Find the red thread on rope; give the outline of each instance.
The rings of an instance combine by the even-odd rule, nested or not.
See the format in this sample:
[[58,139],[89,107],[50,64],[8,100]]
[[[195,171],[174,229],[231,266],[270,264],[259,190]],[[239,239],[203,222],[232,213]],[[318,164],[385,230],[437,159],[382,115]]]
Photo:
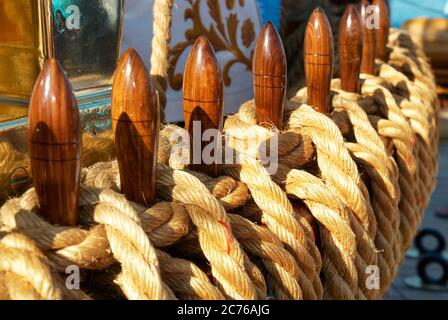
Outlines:
[[230,255],[231,247],[231,232],[229,224],[228,224],[223,221],[217,221],[222,225],[223,225],[226,230],[227,236],[227,254]]

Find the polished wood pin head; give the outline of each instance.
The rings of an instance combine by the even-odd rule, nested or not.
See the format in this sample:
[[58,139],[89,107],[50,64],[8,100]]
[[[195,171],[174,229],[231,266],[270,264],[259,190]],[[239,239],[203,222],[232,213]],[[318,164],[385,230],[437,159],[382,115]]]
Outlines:
[[256,107],[257,120],[258,124],[269,127],[274,126],[279,129],[281,129],[285,99],[286,99],[287,73],[287,65],[285,53],[281,39],[274,25],[269,21],[265,26],[259,36],[254,50],[253,61],[253,74],[254,96]]
[[[220,141],[223,121],[223,90],[222,79],[220,69],[212,46],[205,36],[201,36],[195,42],[188,56],[184,72],[183,85],[183,108],[184,112],[185,126],[190,135],[190,161],[194,170],[201,171],[211,176],[218,176],[218,164],[215,158],[220,154],[216,152],[221,145]],[[208,129],[216,129],[211,137],[203,137],[203,132]],[[204,159],[202,152],[206,146],[208,151],[211,151],[206,153],[209,159]]]
[[307,83],[308,95],[308,103],[318,111],[324,113],[328,113],[329,109],[330,97],[329,97],[333,66],[333,40],[331,27],[323,10],[318,6],[312,13],[308,21],[305,32],[304,47],[304,54],[305,74]]
[[112,127],[114,135],[121,182],[121,191],[128,199],[142,204],[148,207],[155,202],[156,192],[156,174],[159,128],[159,109],[157,96],[153,89],[147,69],[136,51],[131,48],[125,52],[116,69],[113,82],[112,93]]
[[78,204],[80,181],[81,159],[81,127],[78,106],[72,91],[72,88],[61,67],[55,59],[48,59],[45,64],[35,84],[30,101],[28,123],[28,134],[30,158],[35,188],[39,199],[40,209],[39,213],[46,218],[53,224],[68,226],[76,226],[78,222]]
[[341,78],[341,88],[346,91],[357,93],[359,90],[359,78],[362,55],[362,26],[357,12],[354,6],[350,4],[346,9],[340,24],[338,41],[339,53],[340,74]]
[[373,6],[371,7],[368,0],[361,0],[358,6],[358,11],[362,27],[363,41],[362,57],[361,66],[361,73],[373,75],[375,74],[375,67],[376,45],[376,32],[375,28],[370,27],[371,18],[374,14]]
[[376,15],[379,20],[379,29],[376,30],[377,37],[377,41],[376,58],[381,59],[379,60],[385,61],[387,57],[387,52],[386,48],[388,41],[390,25],[390,21],[389,12],[388,6],[386,0],[373,0],[373,5],[376,6]]

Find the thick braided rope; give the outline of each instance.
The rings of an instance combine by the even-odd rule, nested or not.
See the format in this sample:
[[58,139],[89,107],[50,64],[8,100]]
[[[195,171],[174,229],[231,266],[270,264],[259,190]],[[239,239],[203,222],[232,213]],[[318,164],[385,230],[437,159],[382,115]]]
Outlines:
[[363,94],[372,95],[380,107],[382,116],[386,119],[370,117],[372,123],[380,135],[391,138],[396,150],[395,157],[399,171],[399,182],[401,193],[401,197],[399,207],[402,212],[400,226],[400,230],[402,234],[402,251],[407,250],[418,227],[420,218],[420,204],[415,200],[420,197],[418,185],[419,181],[418,172],[418,162],[415,156],[415,145],[417,141],[414,133],[406,117],[396,103],[391,93],[387,89],[368,79],[364,83],[361,89]]
[[[436,156],[438,151],[438,137],[439,133],[438,128],[438,121],[439,105],[436,90],[436,81],[430,65],[429,60],[423,51],[423,49],[415,44],[408,33],[394,29],[391,29],[389,40],[389,42],[395,52],[395,57],[392,63],[394,68],[406,74],[411,82],[416,78],[423,82],[423,90],[422,91],[418,85],[419,94],[423,97],[424,103],[429,103],[432,107],[430,112],[433,116],[430,120],[431,138],[433,150],[435,150]],[[410,70],[407,69],[409,59],[412,59],[416,63],[411,63]],[[435,165],[435,171],[437,171],[437,155],[434,159]],[[430,99],[425,99],[429,95]],[[408,94],[412,95],[413,91]]]
[[[270,286],[276,292],[275,296],[290,299],[296,299],[301,297],[301,291],[297,287],[297,282],[293,283],[290,280],[295,278],[294,268],[287,265],[286,271],[280,268],[284,264],[281,258],[289,260],[288,255],[285,256],[285,250],[277,244],[278,240],[273,244],[269,245],[270,249],[267,253],[263,249],[263,242],[248,240],[247,232],[236,232],[235,236],[242,244],[244,248],[248,247],[253,255],[260,257],[264,261],[269,260],[264,264],[269,266],[267,271],[271,275],[267,279],[274,278]],[[247,194],[241,192],[242,186],[238,183],[229,177],[220,177],[213,179],[202,174],[188,171],[188,172],[198,178],[212,193],[215,197],[219,199],[224,206],[228,206],[234,208],[244,204],[247,200]],[[95,176],[100,171],[116,177],[103,177],[107,181],[114,181],[119,180],[117,176],[118,172],[113,164],[110,163],[102,165],[98,164],[92,168],[102,168],[94,171],[92,175]],[[252,224],[252,230],[251,234],[258,238],[257,233],[261,232],[259,228]],[[244,220],[246,227],[244,230],[248,231],[247,226],[251,222]],[[92,171],[91,168],[86,176],[86,180]],[[262,234],[266,234],[269,230],[263,230]],[[181,242],[182,249],[185,253],[185,248]],[[99,184],[103,186],[105,185],[96,179]],[[279,270],[282,277],[278,278]],[[289,275],[283,273],[290,271]],[[290,281],[281,282],[288,279]],[[239,227],[237,231],[242,230]],[[270,235],[271,238],[276,236]]]
[[300,128],[303,134],[308,136],[312,139],[317,151],[317,161],[322,175],[352,210],[357,216],[370,236],[376,235],[376,227],[375,216],[368,200],[368,193],[366,188],[359,175],[356,165],[345,146],[343,137],[338,128],[330,118],[318,113],[311,106],[303,105],[291,113],[288,123],[290,128]]
[[322,295],[322,285],[319,277],[319,273],[321,269],[321,258],[309,228],[304,227],[305,221],[301,221],[288,198],[278,185],[273,182],[265,169],[257,161],[253,160],[249,157],[243,157],[240,168],[229,168],[225,171],[230,175],[243,181],[248,187],[255,202],[262,211],[262,222],[266,224],[271,231],[282,241],[287,249],[295,258],[299,267],[299,284],[303,292],[304,299],[320,299]]
[[[100,270],[110,265],[112,260],[104,228],[100,226],[92,228],[88,231],[83,229],[53,226],[32,212],[38,205],[37,196],[32,188],[21,197],[9,200],[0,210],[0,224],[7,230],[17,230],[29,236],[47,255],[51,261],[53,268],[61,272],[69,265],[74,264],[84,269]],[[139,217],[142,221],[144,230],[148,233],[149,238],[159,247],[170,245],[189,233],[188,217],[184,208],[176,203],[158,203],[154,207],[144,210],[139,208]],[[81,188],[80,201],[81,206],[80,210],[82,219],[93,223],[92,211],[96,204],[100,202],[97,191],[93,192],[91,188]]]
[[[365,296],[362,292],[359,295],[357,273],[350,263],[350,258],[354,259],[353,250],[350,246],[346,248],[341,248],[332,242],[326,240],[327,246],[332,246],[328,248],[330,256],[334,253],[332,258],[336,261],[332,264],[327,255],[323,254],[326,259],[326,263],[323,269],[324,277],[328,273],[328,278],[333,280],[333,286],[330,285],[331,290],[329,295],[335,297],[352,297]],[[231,134],[234,139],[242,140],[238,144],[234,140],[231,146],[238,149],[241,152],[245,152],[244,148],[245,142],[258,139],[253,135],[260,134],[259,141],[268,136],[266,128],[256,126],[255,105],[251,102],[244,103],[239,112],[234,116],[227,119],[225,126],[227,134]],[[287,174],[290,170],[287,165],[280,165],[279,173],[275,174],[273,177],[279,185],[283,185]],[[259,171],[253,169],[252,174],[249,172],[246,179],[255,179],[252,177],[258,177],[263,176],[263,168],[257,163],[250,164]],[[300,185],[301,181],[289,182],[290,187],[287,192],[302,199],[303,194],[296,190],[294,186]],[[260,192],[261,199],[271,192],[272,188],[270,184],[267,189],[260,184],[257,188]],[[315,218],[326,227],[332,227],[320,212],[317,210]],[[348,284],[344,286],[344,290],[337,290],[337,283],[342,281],[343,276]],[[289,168],[298,167],[306,162],[297,162]],[[341,271],[340,275],[335,274],[335,263],[338,267],[338,270]],[[307,153],[314,155],[314,152],[304,152],[301,157],[302,161],[307,157],[302,156]],[[254,153],[246,150],[246,154],[256,157],[256,152]],[[351,231],[347,234],[348,239],[353,232],[350,229],[350,225],[348,223],[348,230]],[[341,263],[340,255],[346,257],[345,262]],[[285,149],[290,150],[292,148],[282,148],[279,141],[279,150]],[[291,108],[294,103],[288,102],[287,108]],[[271,183],[270,179],[266,178],[266,183]],[[339,212],[334,210],[329,212],[336,214]],[[246,181],[250,189],[250,182]],[[289,132],[284,132],[284,136]],[[302,143],[302,147],[307,144]],[[278,162],[282,162],[281,157]],[[356,285],[352,285],[354,280]],[[292,145],[297,149],[299,147]],[[244,164],[243,168],[248,166]],[[356,251],[356,242],[355,244],[355,253]],[[310,149],[314,149],[311,145]],[[364,262],[361,266],[365,266]],[[338,220],[338,217],[333,218]],[[343,270],[345,266],[347,269]],[[251,188],[252,194],[254,193]]]
[[313,215],[323,227],[320,228],[322,244],[322,255],[323,265],[322,269],[325,289],[325,298],[336,299],[349,299],[362,298],[363,294],[358,290],[358,277],[356,265],[356,260],[361,258],[357,257],[357,247],[355,235],[351,229],[348,211],[335,194],[327,188],[321,180],[305,171],[293,169],[288,174],[286,179],[285,188],[288,194],[294,195],[303,200]]
[[[355,224],[360,223],[361,226],[351,226],[360,232],[359,237],[357,234],[358,250],[362,256],[366,267],[370,265],[377,265],[377,258],[376,249],[374,245],[374,240],[376,233],[376,220],[370,202],[368,191],[360,177],[355,163],[345,146],[343,137],[335,123],[329,118],[324,115],[317,112],[311,107],[306,105],[302,105],[290,114],[288,125],[293,128],[300,128],[303,134],[309,136],[315,145],[317,153],[317,161],[321,175],[327,185],[355,215],[356,219],[350,219]],[[365,286],[366,282],[366,268],[360,267],[358,271],[359,286],[367,298],[376,298],[377,294],[376,290],[370,290]]]
[[[403,96],[408,97],[411,102],[415,103],[415,108],[420,111],[415,114],[425,113],[428,119],[429,129],[428,127],[429,142],[426,140],[427,145],[424,145],[425,149],[431,148],[432,153],[427,153],[427,150],[420,149],[422,159],[423,157],[427,161],[432,161],[429,173],[431,177],[428,182],[429,191],[432,192],[435,185],[435,180],[438,164],[437,160],[438,148],[438,119],[439,107],[436,92],[436,85],[435,78],[426,57],[421,49],[413,43],[409,38],[410,48],[399,47],[395,46],[390,56],[390,62],[392,66],[385,67],[380,69],[380,76],[398,87],[404,87],[404,92]],[[409,37],[403,33],[401,36],[405,38]],[[425,137],[419,131],[417,131],[422,138]],[[409,70],[403,67],[410,66]],[[417,83],[416,79],[420,79]]]
[[[186,260],[173,258],[158,249],[157,254],[161,267],[161,274],[163,279],[176,294],[180,299],[223,299],[223,296],[219,290],[210,283],[208,279],[202,271],[192,263]],[[187,235],[190,229],[189,225],[190,223],[187,212],[183,206],[175,202],[169,203],[161,202],[156,204],[151,208],[145,210],[137,204],[132,205],[141,211],[140,218],[148,235],[159,247],[168,246],[174,243],[184,236]],[[118,189],[119,184],[119,174],[116,162],[99,164],[89,169],[86,178],[91,175],[96,176],[99,171],[106,172],[109,177],[103,176],[106,181],[117,181],[118,184],[114,187]],[[126,280],[121,273],[118,278],[122,282]],[[133,281],[127,281],[130,288],[133,284]],[[102,185],[101,181],[95,180],[97,184]]]
[[126,276],[140,283],[139,290],[131,295],[139,299],[171,299],[175,298],[173,293],[163,284],[160,274],[159,265],[155,249],[141,227],[137,212],[130,206],[121,209],[120,205],[129,204],[122,201],[117,201],[116,197],[124,197],[110,190],[109,190],[100,193],[99,198],[101,203],[96,206],[93,214],[95,221],[104,225],[105,227],[110,247],[114,255],[115,259],[119,261],[122,267],[122,273]]
[[[242,116],[239,116],[239,118],[243,118],[246,120],[251,117],[247,117],[247,115],[252,115],[255,113],[247,110],[248,109],[251,107],[254,107],[253,104],[248,104],[246,103],[241,109],[245,111]],[[245,129],[245,132],[242,132],[241,135],[244,136],[245,133],[246,135],[249,130],[250,132],[250,125],[246,123],[246,127],[248,127],[249,128]],[[236,127],[234,131],[238,131],[238,128],[244,127],[244,126],[239,125],[237,129]],[[256,121],[249,120],[249,123],[253,123]],[[231,126],[227,123],[226,122],[226,127],[230,127]],[[259,128],[258,131],[262,131],[263,129],[264,128]],[[254,129],[251,131],[253,132],[256,130]],[[239,136],[240,140],[242,137],[240,136]],[[241,114],[241,110],[240,111]]]
[[434,159],[436,158],[432,144],[431,138],[433,138],[434,127],[436,126],[434,109],[432,106],[431,100],[427,100],[419,94],[414,82],[409,81],[405,75],[388,65],[382,64],[380,70],[381,81],[392,84],[396,88],[400,90],[397,95],[393,95],[403,113],[409,120],[411,127],[416,134],[416,138],[420,140],[418,145],[417,156],[419,163],[419,177],[421,186],[427,189],[423,196],[423,207],[427,206],[429,199],[427,196],[433,191],[436,167]]
[[[58,300],[63,298],[63,293],[57,279],[54,274],[52,274],[50,266],[44,254],[36,247],[32,241],[25,236],[18,233],[9,233],[7,234],[0,234],[0,254],[2,258],[0,260],[0,287],[4,298],[21,300],[26,299],[38,300],[45,299]],[[33,277],[29,277],[30,270],[33,270]]]
[[[232,228],[234,235],[244,248],[252,255],[259,257],[262,261],[267,273],[266,280],[269,288],[277,299],[303,299],[302,291],[298,283],[299,279],[298,276],[297,265],[294,258],[284,249],[280,241],[267,229],[258,227],[242,217],[234,215],[229,215],[232,223]],[[248,198],[244,191],[241,197],[242,192],[231,192],[232,186],[235,186],[236,181],[224,176],[214,179],[207,177],[200,173],[190,172],[202,181],[217,199],[218,198],[226,209],[234,209],[246,203]],[[185,247],[185,243],[180,243],[181,251],[196,251]],[[245,185],[238,181],[237,190],[242,188],[247,189]],[[226,188],[219,188],[223,181],[228,188],[226,192]],[[292,258],[292,262],[285,263]],[[236,220],[240,224],[235,224]]]
[[150,61],[151,66],[150,73],[153,85],[154,85],[158,93],[160,104],[160,115],[162,123],[165,117],[164,115],[164,111],[167,101],[166,93],[167,87],[167,81],[166,77],[168,72],[169,64],[169,50],[170,30],[172,17],[171,12],[174,0],[155,0],[153,6],[153,25],[152,50]]
[[[68,253],[60,249],[56,251],[57,261],[67,262],[71,254],[78,255],[80,262],[97,264],[105,261],[104,267],[111,263],[109,255],[111,249],[115,258],[122,263],[124,273],[131,277],[139,279],[144,283],[139,293],[134,295],[141,298],[154,299],[161,299],[171,297],[163,286],[158,269],[158,262],[155,255],[155,251],[146,235],[138,222],[136,214],[131,207],[121,210],[112,204],[116,196],[107,190],[98,195],[101,202],[95,208],[94,217],[95,221],[104,224],[107,236],[107,241],[104,240],[104,230],[95,227],[88,238],[86,232],[77,228],[53,227],[33,213],[20,205],[20,199],[11,199],[0,209],[1,223],[9,229],[17,229],[35,237],[33,239],[39,243],[39,247],[55,249],[63,245]],[[86,236],[76,249],[82,247],[93,250],[95,260],[90,262],[88,257],[83,257],[78,250],[74,250],[66,243],[70,240],[73,246],[80,241],[79,236]],[[37,200],[33,203],[27,199],[36,198],[30,194],[35,192],[31,188],[24,196],[26,205],[35,207]],[[50,228],[50,233],[36,231],[45,227]],[[129,263],[132,261],[140,262],[135,264]],[[103,247],[99,247],[102,242]]]
[[[208,207],[198,200],[198,194],[193,191],[193,194],[187,195],[191,186],[186,185],[193,182],[196,187],[204,183],[209,185],[207,186],[214,191],[213,193],[222,197],[221,203],[224,203],[232,207],[237,207],[243,204],[247,199],[247,190],[242,192],[239,184],[235,192],[229,194],[229,178],[223,177],[216,179],[212,179],[201,174],[197,173],[192,174],[188,172],[182,172],[180,173],[184,179],[179,179],[183,185],[184,192],[180,191],[176,194],[171,194],[172,183],[175,183],[169,175],[172,173],[171,169],[163,165],[159,165],[159,173],[164,171],[166,180],[159,179],[159,190],[165,197],[170,199],[175,195],[185,198],[194,195],[192,200],[190,199],[188,203],[185,207],[189,215],[197,217],[196,223],[203,225],[209,223],[205,220],[210,220],[207,215],[207,211],[201,210],[199,206]],[[92,179],[96,185],[102,187],[106,186],[118,189],[119,183],[119,176],[116,161],[109,163],[98,164],[89,169],[85,179],[88,180],[90,175],[98,178]],[[265,291],[265,286],[263,278],[261,274],[257,269],[253,267],[249,260],[245,257],[245,267],[257,284],[258,295],[262,297],[266,295]],[[99,172],[103,172],[102,179],[105,183],[98,179]],[[209,247],[213,247],[213,241],[210,241]],[[225,220],[218,220],[223,225]],[[235,250],[235,253],[239,254],[240,250]],[[218,200],[213,198],[215,205]],[[163,185],[164,180],[169,185]],[[202,242],[209,241],[204,239]],[[231,195],[236,192],[235,196]],[[241,199],[245,199],[243,203]],[[220,225],[221,229],[224,226]],[[203,235],[204,238],[208,235]],[[196,204],[190,204],[192,202]],[[213,224],[213,220],[210,222]]]
[[[269,274],[267,278],[269,287],[277,298],[284,299],[302,299],[302,292],[297,283],[297,266],[294,261],[294,267],[289,264],[284,265],[284,259],[289,260],[289,253],[283,249],[280,241],[270,241],[273,243],[266,243],[266,234],[270,232],[266,229],[261,229],[252,224],[244,218],[237,218],[233,215],[232,221],[237,220],[244,225],[239,226],[232,222],[232,228],[235,236],[245,249],[249,250],[251,254],[261,258],[266,269]],[[200,180],[221,203],[226,210],[233,210],[244,205],[249,198],[248,190],[246,185],[227,176],[221,176],[217,178],[212,178],[197,172],[187,171]],[[161,159],[165,163],[178,168],[184,168],[187,166],[183,163],[177,163],[169,156],[176,141],[171,142],[172,133],[177,130],[184,130],[175,126],[166,126],[161,132],[161,140],[165,146],[163,147],[168,156],[159,154],[159,162]],[[263,247],[266,244],[269,249],[266,253]],[[254,241],[254,238],[259,239],[264,239],[264,241]],[[249,238],[248,233],[254,236]],[[270,238],[275,237],[270,234]]]
[[338,95],[334,96],[332,103],[335,111],[345,111],[353,128],[353,133],[356,139],[356,143],[347,143],[347,147],[355,158],[355,161],[363,166],[363,168],[370,178],[371,203],[374,210],[378,226],[375,241],[376,247],[381,251],[378,256],[378,260],[381,276],[381,296],[385,293],[393,279],[398,269],[399,263],[402,259],[401,244],[401,239],[399,230],[400,216],[398,205],[400,196],[398,186],[398,180],[396,164],[392,157],[388,155],[383,143],[377,132],[371,125],[367,115],[362,108],[350,99],[351,94],[340,91]]
[[[159,202],[149,208],[144,208],[143,206],[130,202],[133,208],[138,212],[140,220],[144,229],[152,243],[159,248],[170,246],[189,233],[191,229],[190,222],[186,209],[180,204],[176,202]],[[120,179],[117,162],[113,161],[111,162],[102,162],[94,165],[84,171],[83,183],[88,186],[92,186],[100,189],[109,188],[118,192],[120,189]],[[86,205],[90,203],[94,203],[96,199],[86,199]],[[93,193],[88,194],[93,196]]]
[[266,280],[269,287],[276,299],[285,300],[291,299],[296,300],[303,299],[303,293],[298,283],[299,277],[299,269],[293,256],[284,248],[281,242],[268,228],[259,226],[240,216],[235,214],[229,214],[233,232],[235,236],[249,254],[260,258],[264,267],[267,272]]
[[[426,186],[428,196],[434,189],[436,176],[438,165],[437,161],[438,147],[438,114],[439,108],[435,88],[435,79],[426,57],[421,49],[412,42],[407,34],[403,33],[395,33],[399,35],[391,35],[390,42],[395,42],[394,38],[398,38],[398,42],[405,42],[406,47],[399,47],[395,46],[392,51],[388,62],[392,66],[383,66],[380,70],[380,76],[402,91],[400,93],[405,99],[402,108],[410,120],[412,126],[417,135],[418,139],[423,140],[418,146],[418,155],[421,170],[419,171],[420,183]],[[426,194],[422,201],[426,207],[429,198]],[[426,123],[420,120],[424,115],[426,118]],[[407,100],[410,100],[410,106]]]
[[98,162],[103,161],[107,161],[112,160],[115,156],[115,148],[113,138],[113,132],[108,130],[103,132],[97,133],[93,136],[87,132],[84,132],[82,136],[82,153],[81,157],[82,161],[82,167],[88,167]]
[[[397,70],[401,72],[399,74],[395,73],[395,76],[402,76],[401,73],[405,74],[413,85],[415,79],[420,80],[421,83],[416,83],[416,92],[418,92],[424,103],[428,103],[432,106],[431,110],[435,117],[430,121],[437,126],[430,128],[433,130],[434,136],[438,135],[437,125],[439,108],[436,89],[436,80],[431,68],[429,61],[422,48],[413,42],[409,34],[401,30],[391,29],[389,39],[389,43],[393,50],[390,56],[389,63]],[[414,92],[408,93],[412,96]]]
[[[126,275],[126,273],[122,273],[119,278],[119,281],[127,282],[129,287],[131,287],[136,284],[135,280],[132,277],[126,276],[123,277],[123,274]],[[227,185],[227,181],[223,180],[223,182],[224,183],[220,184],[224,186]],[[245,263],[246,265],[250,264],[247,260],[245,256]],[[130,216],[136,218],[136,215],[132,215]],[[113,182],[114,179],[113,179],[108,182]],[[221,191],[217,191],[217,193],[221,193]],[[207,186],[208,189],[210,189],[210,186]],[[250,269],[250,266],[248,266],[248,269]],[[0,284],[0,288],[2,285],[3,284]],[[244,203],[244,201],[240,202],[243,203]],[[360,153],[362,151],[361,149]],[[219,182],[218,185],[220,185]],[[131,206],[134,207],[136,206]],[[136,220],[138,219],[133,219]],[[104,234],[104,229],[103,232]],[[167,290],[169,290],[168,288]]]
[[194,264],[187,260],[183,259],[174,258],[161,250],[157,250],[157,257],[158,257],[162,272],[162,277],[168,285],[176,294],[180,299],[189,300],[197,300],[201,299],[212,300],[220,300],[224,299],[224,295],[216,287],[211,285],[209,280],[205,274]]
[[[435,79],[430,66],[427,62],[417,55],[413,54],[409,49],[394,46],[389,56],[388,64],[400,71],[413,77],[412,81],[421,96],[429,100],[433,100],[436,96],[435,90],[436,88]],[[423,89],[429,89],[430,91],[426,91]]]
[[[282,277],[278,277],[278,269],[283,263],[277,258],[283,255],[283,249],[274,247],[267,253],[263,253],[262,249],[255,246],[261,246],[265,242],[251,242],[247,243],[247,236],[238,232],[234,235],[241,243],[244,248],[249,248],[250,252],[260,257],[264,263],[268,258],[276,264],[268,263],[267,270],[269,274],[267,279],[269,286],[275,293],[275,297],[286,299],[297,299],[302,298],[302,291],[299,286],[298,288],[296,270],[288,268],[280,273]],[[246,185],[240,182],[235,186],[235,180],[222,176],[215,180],[200,173],[189,172],[203,182],[214,196],[219,199],[225,208],[232,210],[245,204],[248,200],[247,189]],[[161,139],[165,144],[164,151],[170,153],[176,141],[170,143],[170,138],[174,130],[184,130],[174,126],[164,127],[161,133]],[[165,163],[178,168],[184,168],[185,164],[174,161],[172,157],[163,157],[159,156],[159,160],[163,160]],[[290,157],[293,158],[303,159],[303,157]],[[290,280],[295,278],[295,283]],[[289,153],[296,155],[293,151]],[[229,192],[232,188],[234,192]],[[286,275],[284,272],[290,272]]]
[[437,129],[438,107],[437,103],[434,99],[425,101],[425,97],[420,97],[417,90],[413,87],[413,82],[406,82],[405,76],[392,68],[385,68],[389,74],[386,81],[396,84],[398,79],[408,87],[412,93],[402,101],[406,102],[400,104],[404,114],[409,118],[411,126],[417,136],[418,142],[416,151],[418,163],[419,193],[415,195],[420,203],[420,209],[417,225],[421,222],[423,210],[427,205],[429,200],[429,196],[434,189],[437,170],[437,155],[438,127]]
[[[35,207],[35,194],[32,189],[20,198],[8,201],[1,210],[2,225],[8,224],[8,229],[16,229],[31,235],[40,246],[46,248],[61,248],[57,250],[46,252],[51,261],[53,268],[62,272],[67,265],[75,264],[84,269],[102,269],[113,263],[104,226],[93,227],[89,232],[78,228],[67,228],[55,227],[47,223],[38,216],[31,212],[26,212],[26,208],[20,207],[16,202],[23,202],[29,207]],[[145,223],[147,231],[151,230],[153,239],[161,246],[169,245],[184,235],[188,232],[188,225],[183,222],[183,218],[186,214],[185,209],[179,210],[180,205],[163,203],[158,203],[153,207],[139,213],[139,218]],[[195,296],[201,299],[219,299],[223,297],[207,279],[204,274],[199,276],[198,269],[189,262],[185,262],[195,273],[180,273],[188,269],[178,269],[175,275],[172,272],[161,270],[163,280],[167,282],[175,277],[179,287],[190,288],[189,297]],[[107,213],[117,211],[117,207],[133,212],[129,205],[139,208],[137,204],[129,203],[121,196],[117,196],[102,201],[102,206],[110,206],[105,208],[96,209],[100,200],[101,191],[83,187],[81,194],[81,210],[84,217],[88,211],[92,215],[95,210],[102,210]],[[129,277],[124,277],[122,273],[118,279],[128,298],[141,298],[141,286],[139,279],[130,281]],[[176,237],[171,234],[178,229],[178,223],[183,224],[184,232]],[[179,217],[172,217],[167,223],[160,225],[161,217],[174,215]],[[173,206],[178,209],[178,214],[171,214],[169,208]],[[12,215],[13,205],[18,206],[18,215]],[[124,288],[129,282],[133,284],[133,288]],[[109,205],[112,201],[118,205],[115,206]],[[181,294],[185,292],[173,291]],[[192,279],[193,274],[197,279]],[[170,265],[165,263],[164,267]]]
[[[423,209],[427,204],[429,198],[428,196],[434,188],[437,168],[437,147],[436,143],[438,134],[437,131],[437,104],[434,108],[434,103],[430,104],[431,100],[427,101],[416,93],[414,82],[409,82],[404,75],[390,67],[383,67],[382,75],[393,85],[400,85],[404,84],[406,88],[411,88],[413,93],[404,99],[405,103],[400,103],[405,116],[410,118],[411,127],[420,143],[415,148],[415,152],[418,165],[416,178],[419,188],[415,188],[416,193],[415,196],[419,202],[419,211],[416,218],[410,220],[416,220],[411,229],[416,228],[421,220]],[[408,236],[404,240],[404,249],[408,246],[415,230],[407,231]],[[393,99],[388,98],[389,107],[395,108]],[[427,87],[426,91],[432,92]],[[382,92],[387,92],[383,88]],[[391,96],[395,99],[397,96]],[[388,74],[386,78],[385,73]],[[420,192],[423,190],[427,192]]]
[[197,228],[201,248],[211,265],[213,275],[218,286],[227,297],[235,299],[253,299],[266,297],[266,286],[259,270],[252,265],[232,233],[229,219],[225,210],[218,200],[212,196],[206,187],[200,180],[188,173],[178,170],[174,170],[165,165],[159,164],[158,169],[158,189],[161,194],[168,199],[173,199],[184,204],[192,221]]
[[[276,138],[278,143],[273,151],[277,153],[277,159],[280,166],[287,166],[293,168],[301,167],[313,160],[315,155],[315,151],[310,140],[305,138],[298,131],[294,130],[280,132],[275,128],[268,129],[257,124],[255,108],[255,104],[253,99],[244,103],[240,108],[239,112],[227,118],[224,125],[224,130],[228,139],[227,146],[233,149],[239,154],[255,158],[260,158],[260,152],[266,147],[266,153],[270,152],[269,145],[269,139]],[[294,102],[286,101],[286,108],[291,108]],[[270,124],[265,124],[271,127]]]

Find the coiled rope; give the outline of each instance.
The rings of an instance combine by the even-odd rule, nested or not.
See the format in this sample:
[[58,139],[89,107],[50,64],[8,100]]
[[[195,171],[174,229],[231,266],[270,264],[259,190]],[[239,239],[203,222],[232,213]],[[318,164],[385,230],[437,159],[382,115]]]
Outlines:
[[[316,112],[307,104],[304,90],[287,103],[283,132],[257,126],[254,102],[245,103],[236,115],[228,117],[224,130],[231,138],[227,144],[242,156],[239,164],[220,167],[228,176],[213,178],[187,170],[175,155],[178,151],[170,137],[178,127],[166,125],[160,135],[158,178],[159,202],[150,208],[145,208],[124,198],[119,192],[120,181],[116,161],[97,163],[83,170],[80,200],[81,226],[76,228],[51,225],[38,215],[38,201],[33,188],[17,198],[9,199],[0,209],[0,297],[4,299],[90,299],[105,291],[103,287],[89,287],[85,279],[92,272],[106,275],[103,286],[115,289],[128,299],[264,299],[270,296],[280,299],[369,299],[381,297],[388,288],[417,229],[434,184],[437,169],[438,105],[432,90],[434,83],[424,56],[402,32],[392,31],[390,46],[402,45],[402,50],[392,50],[391,64],[379,63],[380,77],[365,76],[361,96],[340,91],[336,80],[333,84],[332,113],[328,116]],[[260,161],[260,147],[278,137],[279,165],[277,172],[271,175]],[[71,265],[80,267],[83,289],[69,290],[64,282],[64,271]],[[10,156],[5,163],[27,161],[25,156],[5,143],[0,151]],[[381,288],[370,287],[367,267],[379,265]],[[102,143],[112,148],[112,140],[106,136]],[[403,51],[412,53],[404,57]]]

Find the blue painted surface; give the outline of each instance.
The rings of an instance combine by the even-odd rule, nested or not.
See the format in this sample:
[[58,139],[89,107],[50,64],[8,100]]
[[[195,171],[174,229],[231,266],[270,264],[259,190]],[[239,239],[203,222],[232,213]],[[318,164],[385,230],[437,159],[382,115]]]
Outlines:
[[264,24],[269,20],[275,25],[277,29],[280,27],[281,5],[281,0],[257,0],[257,3],[259,8],[262,21],[263,25]]
[[[448,15],[444,13],[445,6],[447,5],[448,0],[389,0],[391,8],[391,22],[393,27],[399,27],[407,20],[417,17],[443,17],[448,18]],[[281,0],[257,0],[263,24],[270,19],[275,25],[278,28],[280,24],[281,10]],[[301,1],[303,0],[296,0]]]
[[398,28],[403,23],[407,20],[418,17],[426,17],[428,18],[443,17],[447,18],[448,17],[444,12],[447,2],[447,0],[389,0],[390,5],[391,9],[391,22],[392,26]]

